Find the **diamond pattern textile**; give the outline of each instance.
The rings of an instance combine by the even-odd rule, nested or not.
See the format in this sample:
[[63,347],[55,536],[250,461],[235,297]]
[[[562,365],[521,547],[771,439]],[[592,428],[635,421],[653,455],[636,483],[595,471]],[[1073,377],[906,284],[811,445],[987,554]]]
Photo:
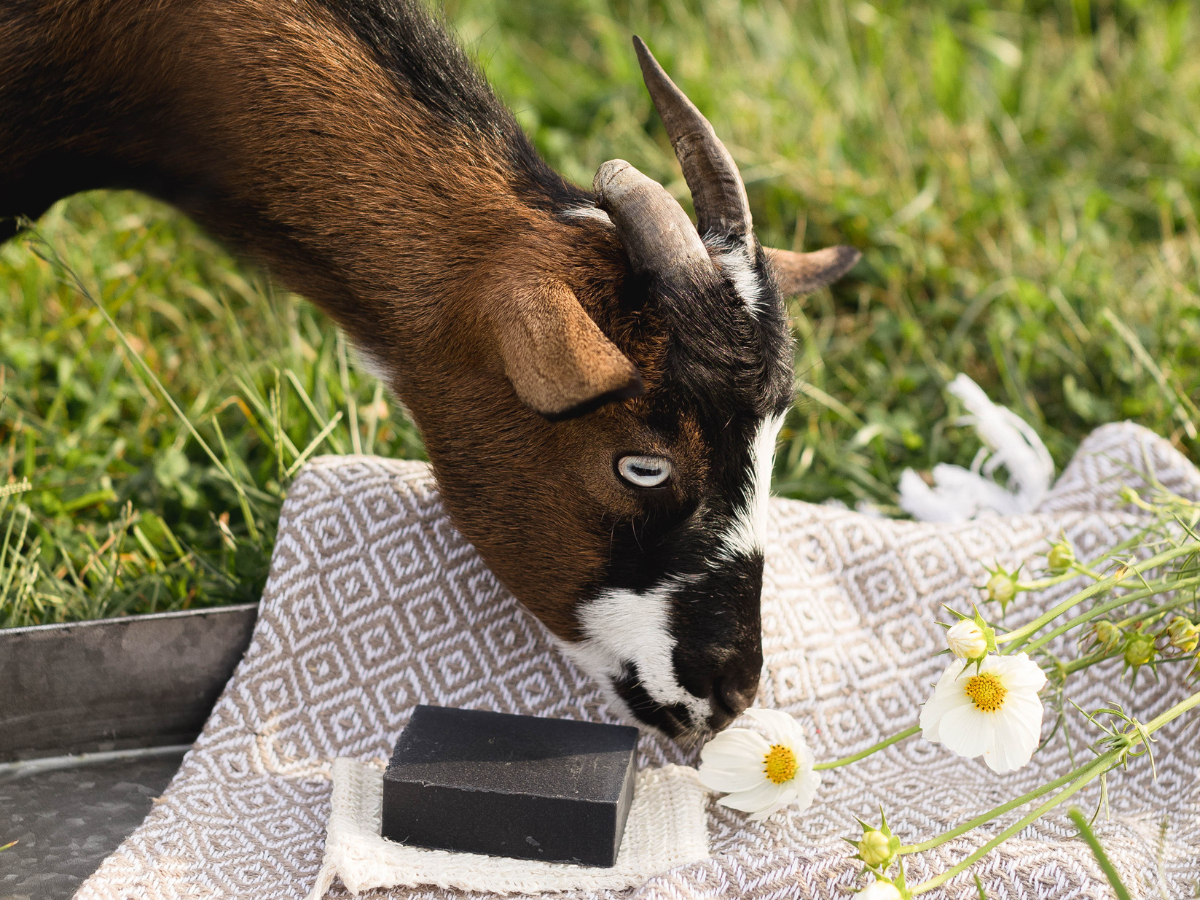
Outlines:
[[[544,629],[502,588],[447,519],[426,466],[359,456],[315,460],[294,483],[284,509],[272,566],[252,644],[179,772],[146,820],[78,891],[79,900],[163,900],[181,898],[264,900],[305,897],[317,878],[330,804],[330,766],[335,757],[382,761],[417,703],[616,722],[599,689],[561,655]],[[1087,440],[1036,515],[939,525],[871,518],[850,511],[778,499],[772,502],[763,602],[765,667],[758,705],[788,710],[802,720],[819,760],[848,755],[914,722],[944,664],[941,604],[970,607],[989,564],[1042,566],[1048,543],[1065,531],[1084,559],[1132,532],[1139,520],[1116,496],[1122,484],[1142,488],[1147,471],[1177,494],[1200,496],[1200,473],[1166,442],[1131,424],[1106,425]],[[588,898],[844,898],[861,883],[844,840],[883,805],[893,829],[907,842],[921,841],[1068,770],[1068,750],[1057,738],[1022,771],[1002,777],[917,737],[826,776],[811,810],[758,823],[709,801],[710,859],[673,870],[630,890],[566,894],[573,900]],[[1200,896],[1200,742],[1195,729],[1166,728],[1156,746],[1157,781],[1144,758],[1110,779],[1111,819],[1098,818],[1097,832],[1135,896],[1173,900]],[[974,866],[991,898],[1091,898],[1112,896],[1106,881],[1064,814],[1050,815]],[[1071,694],[1084,707],[1114,700],[1144,720],[1187,695],[1178,678],[1142,679],[1135,695],[1115,665],[1086,673]],[[908,862],[909,884],[945,870],[1014,818],[991,831],[960,838]],[[639,765],[696,764],[695,755],[658,736],[644,734]],[[1073,590],[1066,585],[1039,595],[1024,595],[1010,619],[1017,623]],[[488,897],[432,888],[371,892],[370,899]],[[927,897],[977,897],[968,874]],[[1071,726],[1074,753],[1086,755],[1088,735],[1078,720]],[[1079,794],[1081,806],[1091,809],[1099,792]],[[349,896],[338,882],[328,896]]]

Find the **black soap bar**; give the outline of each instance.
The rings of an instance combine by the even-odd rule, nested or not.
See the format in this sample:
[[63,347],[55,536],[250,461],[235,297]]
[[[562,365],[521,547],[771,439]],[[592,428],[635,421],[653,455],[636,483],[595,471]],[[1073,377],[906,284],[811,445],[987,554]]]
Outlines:
[[409,845],[526,859],[609,867],[614,866],[633,796],[638,734],[637,728],[420,705],[400,737],[384,777],[381,833],[384,838]]

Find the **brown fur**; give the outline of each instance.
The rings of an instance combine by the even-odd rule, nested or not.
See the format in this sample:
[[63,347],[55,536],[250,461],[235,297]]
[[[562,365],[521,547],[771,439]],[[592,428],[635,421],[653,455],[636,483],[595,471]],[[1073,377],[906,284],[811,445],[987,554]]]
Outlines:
[[[551,424],[538,414],[642,377],[652,386],[663,337],[646,337],[635,316],[614,316],[611,300],[626,274],[622,251],[611,230],[563,222],[515,197],[487,133],[452,133],[418,104],[406,101],[360,43],[318,6],[299,0],[160,0],[43,0],[0,15],[0,80],[42,95],[49,109],[34,132],[0,124],[0,159],[13,182],[47,153],[99,156],[113,170],[147,168],[158,174],[170,200],[333,315],[369,354],[383,362],[393,387],[418,422],[453,519],[510,589],[562,638],[577,637],[572,604],[605,564],[605,522],[640,514],[638,502],[613,473],[613,452],[664,452],[638,422],[636,404],[602,410],[579,420]],[[550,345],[544,364],[588,372],[562,396],[560,371],[540,378],[533,356]],[[688,460],[677,460],[682,486],[689,482]],[[32,74],[28,57],[4,49],[25,48],[40,68]],[[547,472],[547,458],[564,463]]]
[[60,196],[90,187],[136,186],[170,201],[330,313],[387,372],[391,386],[419,424],[450,515],[504,583],[561,638],[579,638],[573,607],[606,566],[609,528],[646,514],[645,500],[614,474],[615,454],[658,454],[672,458],[677,476],[655,503],[680,505],[705,495],[707,450],[698,425],[686,421],[671,447],[643,424],[641,399],[610,405],[581,418],[554,423],[538,413],[559,414],[602,394],[634,394],[638,377],[648,392],[659,383],[668,334],[651,309],[620,307],[629,262],[613,231],[595,222],[565,221],[519,196],[501,137],[486,128],[449,121],[405,95],[364,44],[316,0],[9,0],[0,7],[0,214],[38,214]]

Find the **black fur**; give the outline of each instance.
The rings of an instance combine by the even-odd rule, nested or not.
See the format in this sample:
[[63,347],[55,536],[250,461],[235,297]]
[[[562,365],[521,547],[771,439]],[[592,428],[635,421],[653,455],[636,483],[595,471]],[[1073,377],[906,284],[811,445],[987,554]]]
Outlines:
[[[665,382],[647,398],[652,407],[648,423],[670,441],[678,434],[684,415],[698,422],[710,449],[710,482],[705,492],[676,506],[647,494],[647,515],[634,522],[610,523],[612,550],[606,578],[594,589],[617,588],[644,594],[671,581],[681,585],[672,590],[671,635],[675,643],[673,666],[681,685],[693,695],[714,702],[710,728],[720,728],[733,717],[723,705],[723,691],[746,694],[756,685],[762,661],[760,600],[763,568],[763,554],[726,556],[721,545],[739,507],[751,500],[751,445],[764,418],[787,412],[793,395],[792,342],[782,301],[765,275],[765,257],[759,249],[756,269],[764,291],[757,314],[751,314],[730,283],[723,280],[682,285],[650,284],[650,303],[657,303],[670,322],[672,336],[667,358]],[[637,717],[669,732],[680,723],[681,707],[657,705],[637,679],[633,668],[614,687],[627,703],[637,702]]]
[[590,195],[570,184],[544,162],[510,112],[495,95],[486,80],[449,35],[447,24],[432,21],[424,8],[413,0],[316,0],[336,15],[371,51],[382,68],[388,72],[402,93],[425,105],[453,129],[472,131],[479,139],[493,141],[499,144],[517,179],[513,184],[524,201],[534,207],[555,210],[577,207],[590,201]]

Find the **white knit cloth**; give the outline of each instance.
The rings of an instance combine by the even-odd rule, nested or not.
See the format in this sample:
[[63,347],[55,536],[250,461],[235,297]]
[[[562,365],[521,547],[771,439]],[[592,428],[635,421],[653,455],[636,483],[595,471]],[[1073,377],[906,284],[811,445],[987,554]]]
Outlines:
[[692,768],[673,765],[639,772],[623,839],[614,868],[603,868],[513,859],[404,846],[381,838],[382,770],[379,766],[340,758],[333,763],[332,809],[327,830],[324,864],[308,900],[322,900],[336,876],[354,894],[377,888],[432,886],[506,894],[541,894],[573,890],[626,889],[679,866],[700,862],[708,857],[705,811],[706,792]]
[[[176,777],[143,823],[79,890],[76,900],[302,900],[312,892],[322,866],[331,806],[332,760],[386,758],[418,703],[606,722],[619,721],[598,686],[566,659],[542,626],[505,591],[449,522],[428,469],[420,464],[350,456],[315,460],[296,480],[284,505],[272,566],[251,645]],[[1200,497],[1200,472],[1164,440],[1136,426],[1118,423],[1093,433],[1033,513],[940,524],[872,518],[854,512],[779,499],[771,501],[763,592],[763,673],[756,705],[785,710],[800,720],[819,761],[854,754],[915,721],[946,661],[943,604],[969,610],[990,565],[1038,573],[1050,544],[1065,532],[1084,560],[1132,534],[1144,520],[1118,497],[1122,485],[1145,489],[1144,472],[1182,496]],[[923,841],[1062,774],[1088,757],[1097,732],[1071,712],[1072,758],[1059,733],[1023,770],[1003,776],[915,736],[851,766],[826,771],[812,807],[756,822],[705,798],[710,855],[627,887],[578,888],[557,896],[571,900],[843,900],[858,886],[860,866],[843,838],[862,832],[854,817],[877,820],[880,803],[904,842]],[[1193,900],[1200,880],[1200,746],[1194,721],[1186,716],[1156,734],[1156,775],[1145,757],[1109,777],[1110,817],[1099,816],[1096,831],[1135,898]],[[922,900],[976,900],[975,874],[992,900],[1090,900],[1112,896],[1104,877],[1061,807]],[[1189,694],[1175,667],[1131,690],[1116,662],[1073,676],[1070,695],[1087,709],[1117,702],[1144,722]],[[942,872],[1017,819],[1010,813],[997,823],[905,860],[910,884]],[[431,885],[370,890],[369,900],[485,900],[506,885],[488,881],[480,892]],[[640,740],[638,770],[697,764],[696,751],[647,732]],[[1079,580],[1020,597],[1004,624],[1014,627],[1080,588]],[[1089,812],[1099,800],[1098,785],[1075,796]],[[327,897],[348,898],[347,885],[335,878]]]

